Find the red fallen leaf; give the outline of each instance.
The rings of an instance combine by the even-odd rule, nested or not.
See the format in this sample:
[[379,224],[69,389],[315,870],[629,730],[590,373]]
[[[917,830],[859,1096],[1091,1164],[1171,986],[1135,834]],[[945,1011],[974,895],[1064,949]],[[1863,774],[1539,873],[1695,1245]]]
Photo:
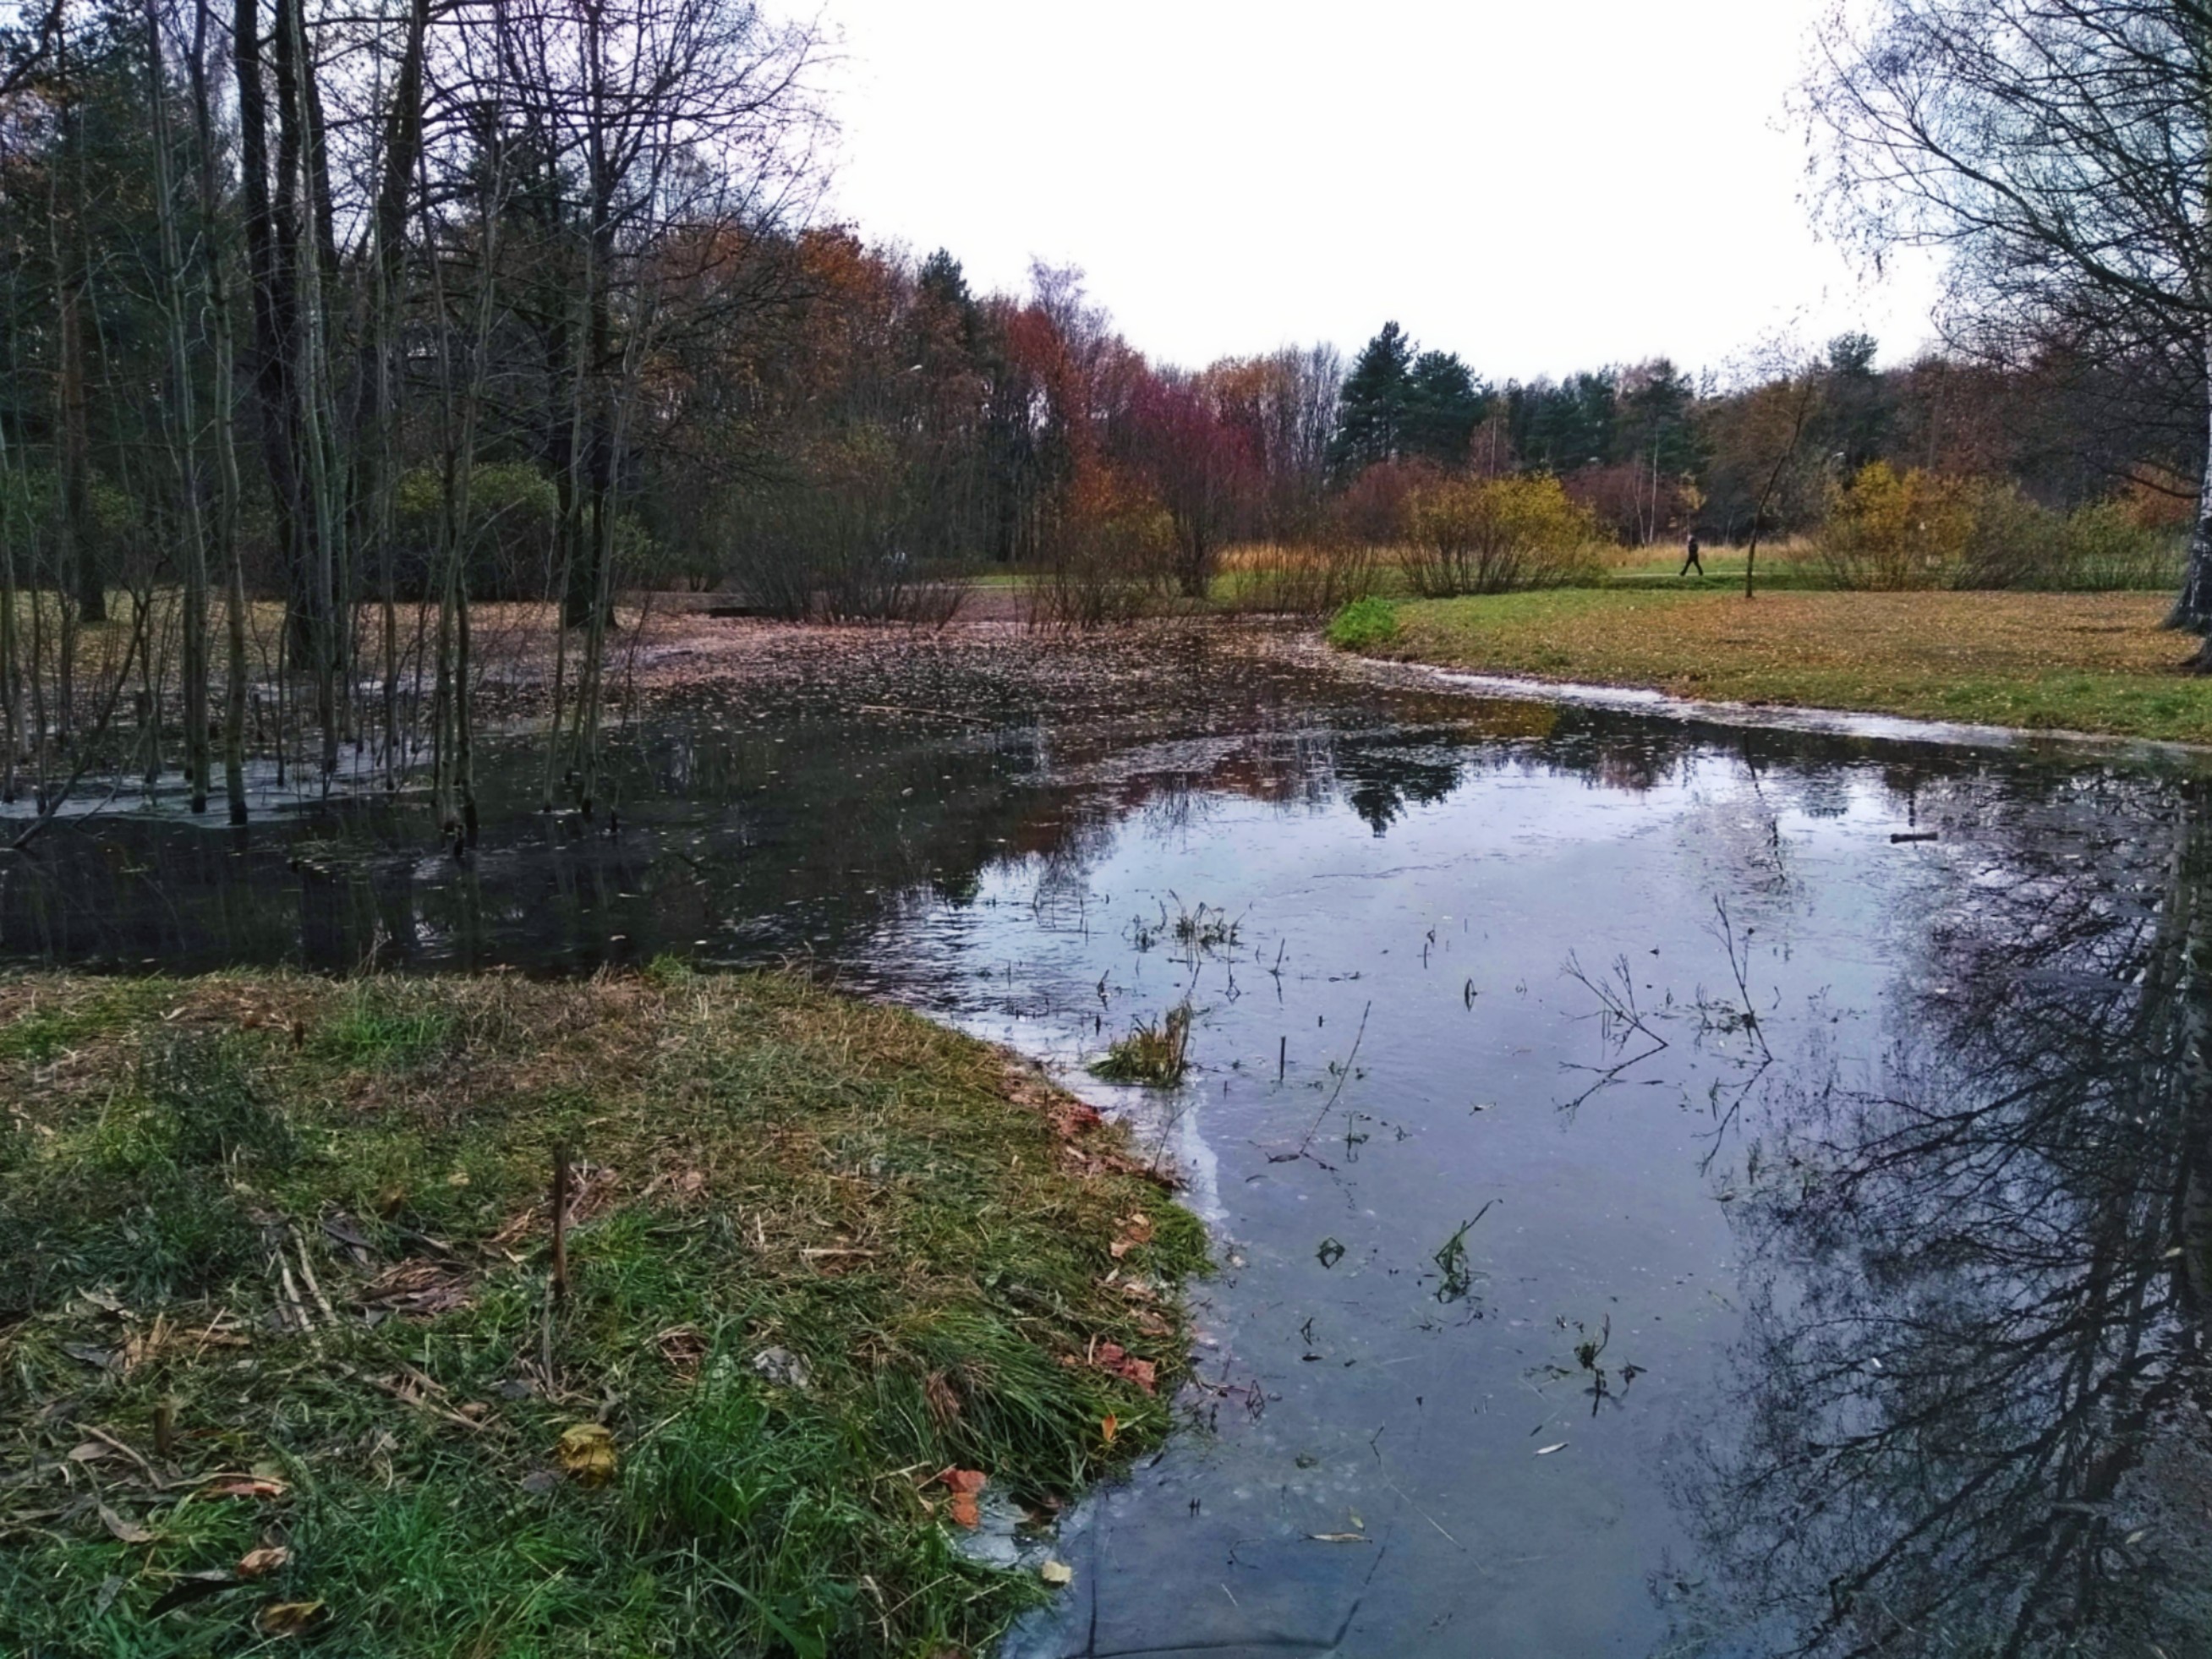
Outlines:
[[948,1468],[936,1477],[937,1481],[948,1488],[951,1493],[947,1508],[951,1518],[963,1528],[974,1528],[980,1525],[980,1510],[977,1496],[987,1483],[988,1478],[983,1472]]
[[1100,1113],[1094,1108],[1080,1103],[1069,1103],[1054,1114],[1054,1126],[1057,1133],[1064,1138],[1070,1138],[1100,1125],[1103,1121]]
[[1101,1419],[1101,1429],[1103,1443],[1109,1446],[1113,1444],[1118,1431],[1118,1419],[1114,1414],[1109,1413]]
[[1149,1394],[1157,1390],[1157,1368],[1154,1363],[1131,1356],[1118,1344],[1106,1342],[1098,1344],[1089,1361],[1091,1367],[1121,1377],[1137,1385]]

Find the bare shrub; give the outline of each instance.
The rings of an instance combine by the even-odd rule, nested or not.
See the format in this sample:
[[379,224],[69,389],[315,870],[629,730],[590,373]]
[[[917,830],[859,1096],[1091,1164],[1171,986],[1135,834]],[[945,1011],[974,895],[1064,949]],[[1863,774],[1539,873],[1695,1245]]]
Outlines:
[[1383,559],[1377,547],[1366,542],[1332,537],[1304,544],[1265,544],[1241,550],[1232,562],[1229,605],[1242,611],[1312,617],[1332,615],[1351,602],[1376,592],[1382,578]]
[[744,504],[735,514],[729,575],[756,607],[780,618],[799,621],[814,616],[832,623],[887,622],[941,626],[957,615],[967,592],[965,584],[926,567],[909,553],[911,512],[905,473],[894,459],[868,446],[855,445],[813,458],[805,475]]
[[1132,622],[1151,612],[1164,599],[1175,546],[1172,526],[1164,513],[1146,502],[1117,502],[1063,523],[1049,540],[1048,559],[1022,594],[1022,618],[1031,629],[1085,630]]

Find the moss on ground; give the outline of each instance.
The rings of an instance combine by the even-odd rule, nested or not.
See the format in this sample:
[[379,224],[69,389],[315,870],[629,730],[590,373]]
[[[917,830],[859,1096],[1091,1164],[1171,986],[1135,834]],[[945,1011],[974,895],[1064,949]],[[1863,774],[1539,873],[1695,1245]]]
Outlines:
[[[957,1468],[1042,1515],[1164,1434],[1187,1342],[1177,1286],[1203,1265],[1203,1234],[1112,1128],[1005,1054],[909,1017],[781,978],[655,971],[561,986],[503,978],[342,982],[254,972],[179,981],[0,978],[0,1652],[179,1656],[239,1651],[290,1629],[345,1655],[947,1654],[974,1650],[1043,1590],[1035,1578],[975,1565],[952,1547]],[[556,1145],[574,1149],[567,1299],[550,1297],[550,1174]]]
[[1753,600],[1711,589],[1673,592],[1619,588],[1557,591],[1397,605],[1397,635],[1375,653],[1475,671],[1557,680],[1646,687],[1696,698],[1882,713],[1936,720],[2212,743],[2212,681],[2180,669],[2198,641],[2159,627],[2168,601],[2148,594],[1767,592]]

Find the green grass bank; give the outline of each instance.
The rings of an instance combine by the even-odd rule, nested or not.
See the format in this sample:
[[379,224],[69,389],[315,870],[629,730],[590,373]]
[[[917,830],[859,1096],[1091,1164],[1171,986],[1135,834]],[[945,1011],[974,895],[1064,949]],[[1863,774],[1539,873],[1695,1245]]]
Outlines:
[[[553,985],[504,978],[338,981],[257,972],[185,980],[0,977],[0,1653],[48,1656],[232,1655],[290,1638],[348,1656],[971,1653],[1048,1588],[1036,1575],[978,1566],[955,1549],[975,1485],[1042,1517],[1164,1434],[1188,1344],[1178,1287],[1204,1264],[1204,1237],[1124,1135],[1005,1054],[906,1015],[776,976],[703,976],[663,969]],[[568,1148],[564,1296],[554,1295],[553,1168]]]
[[1868,712],[2039,730],[2061,730],[2212,744],[2212,681],[2180,669],[2198,641],[2159,627],[2170,599],[2148,593],[1765,592],[1753,599],[1709,586],[1670,592],[1646,588],[1564,589],[1431,601],[1363,602],[1337,617],[1329,636],[1341,649],[1476,672],[1653,689],[1692,698]]

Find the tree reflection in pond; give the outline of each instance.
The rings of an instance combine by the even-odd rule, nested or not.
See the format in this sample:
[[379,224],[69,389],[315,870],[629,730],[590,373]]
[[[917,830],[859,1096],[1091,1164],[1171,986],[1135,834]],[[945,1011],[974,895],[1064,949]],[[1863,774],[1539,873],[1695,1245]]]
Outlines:
[[1957,900],[1929,922],[1922,973],[1898,988],[1884,1075],[1870,1083],[1810,1063],[1741,1157],[1735,1220],[1747,1252],[1747,1325],[1731,1391],[1686,1457],[1680,1486],[1708,1560],[1698,1572],[1658,1575],[1656,1590],[1675,1602],[1680,1650],[1868,1654],[2212,1653],[2212,1456],[2205,1449],[2203,1328],[2212,1279],[2212,794],[2204,784],[2106,777],[2033,827],[2017,850],[1956,882]]

